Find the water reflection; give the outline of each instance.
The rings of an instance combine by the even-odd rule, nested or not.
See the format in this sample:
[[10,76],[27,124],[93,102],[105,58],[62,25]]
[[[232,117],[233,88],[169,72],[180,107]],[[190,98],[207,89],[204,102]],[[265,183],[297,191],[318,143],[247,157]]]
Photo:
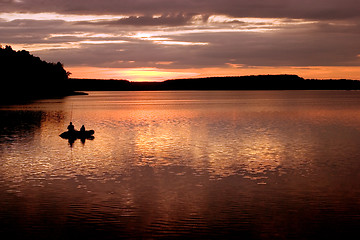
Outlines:
[[87,139],[88,140],[94,140],[94,138],[92,135],[91,137],[73,138],[67,138],[68,143],[71,148],[72,148],[76,140],[80,140],[80,142],[84,145]]
[[[93,136],[94,132],[94,130],[91,130],[85,131],[85,127],[83,130],[84,124],[81,130],[80,128],[80,131],[74,130],[74,125],[73,127],[72,122],[70,122],[70,124],[68,127],[69,130],[60,134],[59,137],[62,137],[60,138],[68,140],[69,146],[72,147],[73,147],[73,145],[76,140],[80,140],[83,145],[84,145],[86,140],[94,140],[95,137]],[[69,129],[69,127],[70,126],[73,128]]]
[[[134,92],[109,93],[96,92],[86,96],[75,96],[60,100],[43,100],[30,105],[18,106],[0,110],[2,118],[1,127],[0,156],[0,222],[5,224],[0,229],[20,229],[19,234],[35,236],[51,237],[54,231],[60,239],[76,237],[101,238],[152,238],[156,237],[229,238],[235,235],[250,239],[296,238],[302,239],[345,234],[354,231],[358,225],[360,190],[359,160],[360,128],[360,101],[357,92],[282,92]],[[64,131],[71,119],[77,127],[83,125],[96,131],[96,139],[85,144],[80,141],[73,142],[70,149],[67,141],[58,136]],[[35,225],[39,231],[29,229]]]
[[[8,152],[5,156],[13,159],[17,156],[25,156],[29,159],[40,158],[65,161],[68,152],[58,135],[65,130],[70,118],[70,112],[73,108],[74,125],[84,124],[97,130],[97,138],[88,146],[82,138],[78,145],[73,141],[69,141],[70,146],[79,148],[71,152],[75,156],[81,159],[82,168],[75,168],[70,164],[67,168],[72,172],[91,169],[91,175],[101,175],[105,171],[111,174],[125,172],[134,167],[145,166],[156,168],[173,165],[190,167],[199,174],[209,174],[210,178],[215,179],[238,175],[251,179],[263,184],[271,173],[282,175],[292,169],[299,170],[305,168],[303,174],[315,170],[311,167],[306,167],[315,159],[353,154],[357,155],[357,146],[360,116],[351,103],[344,108],[331,108],[327,104],[318,106],[301,103],[295,98],[296,104],[290,108],[278,99],[271,101],[272,95],[257,99],[251,99],[252,108],[241,103],[250,100],[241,98],[229,99],[228,94],[221,95],[220,104],[216,102],[209,104],[205,96],[196,97],[195,100],[185,100],[190,96],[170,95],[165,97],[160,94],[141,96],[140,99],[128,93],[127,97],[115,95],[103,98],[94,93],[94,97],[85,101],[80,97],[67,98],[61,103],[41,102],[36,105],[26,107],[31,119],[22,111],[1,111],[8,123],[4,122],[2,141],[11,138],[20,139],[20,137],[3,132],[11,128],[32,140],[32,145],[26,148],[22,140],[15,152]],[[99,165],[98,169],[89,168],[86,164]],[[23,124],[19,121],[26,122],[27,128],[20,129]],[[8,116],[10,112],[17,115]],[[39,108],[43,111],[33,111]],[[290,102],[287,98],[286,104]]]
[[40,111],[0,111],[0,143],[4,142],[2,141],[9,142],[20,140],[18,139],[29,141],[34,137],[35,132],[39,130],[44,112]]

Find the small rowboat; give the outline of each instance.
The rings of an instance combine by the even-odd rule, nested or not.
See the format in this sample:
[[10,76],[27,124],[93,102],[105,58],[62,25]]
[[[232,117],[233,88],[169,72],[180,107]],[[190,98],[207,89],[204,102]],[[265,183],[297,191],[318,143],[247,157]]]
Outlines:
[[68,139],[74,139],[72,140],[81,139],[94,139],[93,133],[94,135],[94,130],[83,131],[79,131],[73,130],[75,131],[68,131],[64,132],[59,135],[61,138]]

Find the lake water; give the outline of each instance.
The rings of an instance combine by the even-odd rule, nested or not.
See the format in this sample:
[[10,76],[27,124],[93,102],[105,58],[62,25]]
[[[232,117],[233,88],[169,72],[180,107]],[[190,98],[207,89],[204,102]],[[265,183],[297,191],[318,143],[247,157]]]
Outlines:
[[[170,91],[166,92],[89,92],[89,96],[73,96],[62,99],[42,100],[26,105],[2,106],[0,110],[0,232],[14,238],[30,239],[210,239],[311,239],[346,238],[359,233],[360,225],[360,92],[356,91]],[[78,130],[84,123],[86,128],[95,130],[95,139],[71,143],[59,137],[71,120]]]

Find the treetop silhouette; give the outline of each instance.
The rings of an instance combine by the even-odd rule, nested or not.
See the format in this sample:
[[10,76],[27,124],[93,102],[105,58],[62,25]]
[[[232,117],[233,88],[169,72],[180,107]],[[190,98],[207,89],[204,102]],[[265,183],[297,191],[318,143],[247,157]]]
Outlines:
[[13,50],[11,46],[6,46],[4,47],[0,45],[0,81],[2,86],[0,91],[2,99],[6,98],[27,99],[50,96],[62,95],[67,93],[72,90],[66,81],[71,73],[65,70],[62,63],[58,62],[56,63],[46,62],[24,50],[18,51]]

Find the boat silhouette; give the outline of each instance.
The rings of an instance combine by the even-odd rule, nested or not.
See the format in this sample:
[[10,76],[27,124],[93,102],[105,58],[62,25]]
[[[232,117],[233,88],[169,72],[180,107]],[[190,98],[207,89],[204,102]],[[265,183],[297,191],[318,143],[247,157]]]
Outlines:
[[94,130],[89,130],[83,131],[71,130],[73,131],[68,131],[64,132],[59,135],[61,138],[73,140],[80,139],[87,139],[91,140],[94,139],[93,133],[94,135]]

